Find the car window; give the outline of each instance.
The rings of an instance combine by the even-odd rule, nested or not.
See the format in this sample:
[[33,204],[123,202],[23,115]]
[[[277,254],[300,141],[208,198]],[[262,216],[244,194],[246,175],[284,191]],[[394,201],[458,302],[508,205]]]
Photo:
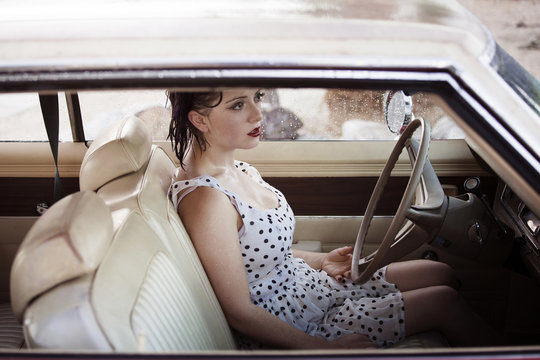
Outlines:
[[[320,89],[284,89],[266,89],[262,109],[264,119],[262,140],[388,140],[396,138],[386,127],[383,105],[387,91],[376,90]],[[134,115],[142,119],[151,131],[154,141],[163,141],[167,139],[170,117],[170,105],[167,100],[166,90],[150,90],[81,91],[77,93],[79,100],[85,136],[86,140],[93,140],[102,128],[125,116]],[[48,141],[37,93],[0,94],[0,141]],[[464,138],[464,133],[443,109],[441,99],[434,94],[418,93],[412,95],[413,103],[413,114],[429,120],[432,125],[432,139],[455,139]],[[64,93],[59,93],[60,141],[72,141],[71,127]]]
[[[382,90],[317,89],[273,89],[268,91],[263,109],[265,117],[265,130],[262,136],[270,140],[280,140],[284,139],[307,140],[321,139],[332,140],[391,140],[397,136],[390,132],[385,124],[384,105],[388,91]],[[443,102],[436,94],[422,93],[416,93],[412,95],[413,115],[430,121],[432,126],[432,139],[461,139],[465,137],[464,133],[455,123],[449,114],[444,111],[442,106]]]
[[167,107],[167,98],[165,90],[118,90],[116,91],[83,91],[78,93],[85,135],[86,140],[93,140],[102,128],[125,116],[134,115],[140,117],[148,126],[152,133],[154,140],[166,140],[170,118],[170,112]]
[[[321,89],[265,89],[265,95],[262,106],[262,110],[264,118],[262,140],[393,140],[396,135],[390,132],[386,126],[383,105],[387,91],[373,90]],[[165,90],[125,90],[120,91],[86,91],[78,92],[86,140],[93,140],[101,128],[125,116],[134,115],[142,119],[151,131],[155,141],[166,141],[171,113]],[[413,114],[430,120],[432,125],[432,139],[458,139],[464,137],[464,133],[444,111],[440,105],[443,101],[435,95],[424,93],[412,94],[413,104]]]
[[[0,141],[47,141],[48,139],[39,102],[39,95],[36,93],[2,93],[0,96]],[[59,141],[72,141],[71,130],[64,92],[58,95],[59,103],[59,120],[60,122],[59,135]]]

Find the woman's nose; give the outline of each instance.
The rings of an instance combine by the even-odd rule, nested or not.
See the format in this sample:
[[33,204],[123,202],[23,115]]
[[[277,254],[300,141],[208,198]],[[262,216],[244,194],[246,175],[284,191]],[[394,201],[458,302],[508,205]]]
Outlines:
[[252,104],[252,112],[250,117],[250,121],[253,122],[258,122],[262,121],[262,113],[261,108],[259,104]]

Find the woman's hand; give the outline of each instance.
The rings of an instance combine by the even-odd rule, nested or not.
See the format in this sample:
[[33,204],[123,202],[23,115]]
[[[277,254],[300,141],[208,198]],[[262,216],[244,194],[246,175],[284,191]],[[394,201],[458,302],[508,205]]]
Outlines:
[[345,278],[350,278],[351,274],[351,270],[353,247],[349,246],[345,247],[339,248],[333,250],[327,254],[323,260],[320,268],[331,276],[333,276],[336,280],[341,281]]

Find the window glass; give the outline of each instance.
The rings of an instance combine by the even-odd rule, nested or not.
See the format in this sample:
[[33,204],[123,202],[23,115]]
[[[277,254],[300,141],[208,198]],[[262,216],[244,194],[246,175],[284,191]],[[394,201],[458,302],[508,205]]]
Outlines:
[[[395,139],[396,135],[390,132],[386,125],[384,113],[384,101],[387,91],[332,89],[266,89],[262,106],[263,118],[263,127],[262,140],[388,140]],[[164,141],[167,137],[171,113],[165,90],[125,90],[120,91],[91,91],[79,92],[79,97],[86,140],[93,140],[100,129],[126,116],[135,115],[142,119],[147,125],[155,141]],[[442,101],[437,95],[423,93],[412,94],[414,116],[421,116],[430,121],[432,125],[432,139],[452,139],[465,137],[463,132],[444,111],[440,105]]]
[[[397,136],[387,129],[384,111],[384,105],[387,91],[371,90],[323,89],[271,89],[266,92],[265,102],[263,106],[264,124],[263,139],[274,140],[311,140],[316,139],[339,140],[388,140],[393,139]],[[425,93],[414,93],[412,97],[412,106],[413,116],[420,117],[430,121],[432,128],[432,139],[459,139],[464,138],[464,133],[455,123],[442,107],[443,102],[437,95]]]
[[[37,93],[4,93],[0,95],[0,141],[48,141],[48,139],[39,101],[39,97]],[[72,141],[71,130],[64,93],[60,93],[58,97],[59,101],[59,119],[60,123],[59,138],[60,141]]]
[[86,91],[78,93],[85,135],[86,140],[93,140],[102,128],[120,119],[130,115],[134,115],[140,118],[145,122],[152,134],[154,140],[163,140],[167,137],[170,118],[170,111],[166,106],[167,98],[165,90],[123,90],[121,91]]

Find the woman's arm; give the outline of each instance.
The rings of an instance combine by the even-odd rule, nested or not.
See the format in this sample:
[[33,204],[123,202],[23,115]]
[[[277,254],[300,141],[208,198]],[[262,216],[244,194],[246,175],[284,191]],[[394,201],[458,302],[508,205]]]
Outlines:
[[262,343],[281,348],[319,348],[342,347],[373,347],[373,345],[365,336],[357,335],[343,337],[336,341],[329,342],[321,338],[311,336],[294,328],[270,313],[252,303],[250,297],[247,277],[242,260],[237,228],[238,220],[238,214],[225,195],[213,189],[201,187],[186,196],[179,205],[179,213],[194,245],[230,326],[240,332]]
[[300,258],[304,260],[308,265],[314,269],[321,269],[324,260],[327,255],[327,253],[322,253],[310,251],[294,249],[293,247],[292,251],[294,257]]
[[314,269],[322,269],[337,280],[340,281],[344,278],[350,278],[353,247],[348,246],[348,247],[337,248],[328,253],[319,253],[301,250],[292,250],[295,257],[301,258]]

